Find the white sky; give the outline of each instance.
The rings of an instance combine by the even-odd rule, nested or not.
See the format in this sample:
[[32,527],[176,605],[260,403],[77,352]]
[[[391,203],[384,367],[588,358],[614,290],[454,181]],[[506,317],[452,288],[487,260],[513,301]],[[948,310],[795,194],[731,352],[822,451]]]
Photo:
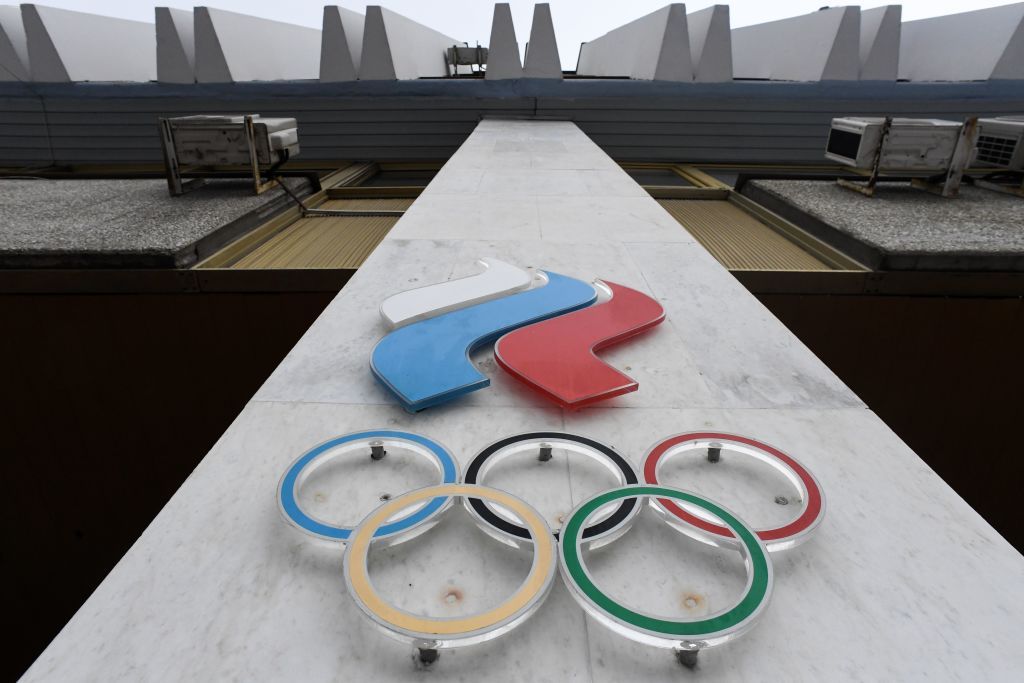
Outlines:
[[[580,43],[596,38],[612,29],[669,4],[664,0],[549,0],[564,70],[575,68]],[[379,4],[463,41],[488,45],[494,2],[487,0],[378,0],[371,3],[343,1],[330,2],[364,13],[366,4]],[[321,28],[323,0],[217,0],[208,6],[316,28]],[[736,0],[729,2],[731,23],[734,28],[812,12],[827,4],[828,0]],[[167,6],[191,9],[198,2],[168,0],[152,3],[141,0],[45,0],[39,4],[118,17],[153,22],[153,6]],[[905,0],[902,4],[904,21],[1009,4],[1004,0]],[[528,39],[534,2],[510,0],[518,40],[522,49]],[[687,3],[687,11],[691,12],[716,4],[722,4],[724,0],[698,0]],[[860,4],[863,9],[895,3],[891,0],[878,2],[869,0]]]

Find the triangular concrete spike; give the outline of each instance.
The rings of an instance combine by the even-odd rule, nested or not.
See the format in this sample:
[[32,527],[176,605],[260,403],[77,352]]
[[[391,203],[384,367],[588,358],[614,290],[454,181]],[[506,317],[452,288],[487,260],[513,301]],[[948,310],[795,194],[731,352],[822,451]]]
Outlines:
[[675,3],[668,6],[654,77],[655,80],[674,81],[692,81],[693,75],[686,10],[684,4]]
[[204,83],[214,83],[233,82],[233,78],[208,8],[204,7],[194,7],[195,74],[197,82]]
[[1005,79],[1024,80],[1024,15],[1021,19],[1017,24],[1016,29],[1009,39],[1001,57],[992,72],[990,79]]
[[163,7],[155,7],[155,14],[157,57],[157,81],[165,83],[195,83],[195,54],[194,21],[192,11]]
[[319,74],[321,31],[317,29],[214,8],[196,7],[194,11],[196,47],[196,73],[198,82],[232,82],[298,80],[316,80]]
[[37,81],[62,82],[148,82],[156,79],[156,33],[154,24],[56,8],[41,5],[23,4],[21,10],[29,56],[31,79]]
[[855,80],[859,79],[860,13],[857,7],[822,8],[816,12],[762,24],[733,29],[731,33],[734,78],[804,81],[835,80]]
[[367,12],[365,18],[360,67],[358,73],[359,80],[393,80],[397,78],[394,62],[383,17],[383,9],[379,6],[367,6]]
[[1024,21],[1024,2],[1002,6],[906,22],[902,23],[899,62],[899,79],[914,81],[967,81],[997,78],[1024,79],[1024,33],[1021,26]]
[[889,5],[862,11],[860,25],[860,79],[893,81],[897,79],[900,39],[901,5]]
[[321,82],[353,81],[357,79],[361,57],[365,16],[342,7],[328,5],[324,7],[319,77]]
[[853,6],[835,8],[841,15],[829,55],[820,76],[820,80],[858,80],[860,76],[860,8]]
[[524,67],[524,76],[528,78],[562,78],[561,66],[549,3],[539,3],[535,5],[531,30]]
[[687,17],[691,55],[695,82],[727,82],[732,80],[733,74],[730,18],[728,5],[715,5],[690,14]]
[[490,80],[523,78],[524,73],[509,3],[495,3],[488,52],[486,79]]
[[28,46],[20,8],[16,6],[0,6],[0,81],[30,81],[30,76]]
[[30,73],[32,81],[43,82],[70,82],[71,78],[49,34],[36,6],[31,4],[22,4],[21,9],[23,25],[25,31],[30,63]]
[[685,5],[675,2],[617,28],[581,46],[577,69],[579,75],[606,77],[627,77],[640,80],[692,81],[692,67]]
[[465,43],[414,21],[402,15],[378,6],[367,6],[359,78],[363,80],[409,80],[425,77],[442,77],[448,75],[445,52],[448,48]]

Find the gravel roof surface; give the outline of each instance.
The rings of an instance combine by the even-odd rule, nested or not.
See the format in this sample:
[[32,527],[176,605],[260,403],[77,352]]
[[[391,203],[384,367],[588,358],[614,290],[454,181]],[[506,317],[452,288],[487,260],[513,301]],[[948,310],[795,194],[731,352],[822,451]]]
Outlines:
[[[178,197],[171,197],[163,179],[87,180],[0,179],[0,266],[29,267],[33,265],[77,267],[95,265],[131,267],[161,266],[170,267],[186,265],[195,260],[195,245],[223,227],[260,209],[279,209],[285,199],[280,188],[253,195],[251,181],[228,179],[210,180],[205,186]],[[300,179],[289,179],[292,188],[306,181]]]
[[987,270],[1024,270],[1024,199],[970,186],[962,186],[958,198],[947,199],[913,188],[907,183],[879,183],[873,198],[840,187],[833,181],[805,180],[754,180],[749,184],[791,205],[813,218],[877,251],[887,266],[897,268],[963,268],[976,267]]

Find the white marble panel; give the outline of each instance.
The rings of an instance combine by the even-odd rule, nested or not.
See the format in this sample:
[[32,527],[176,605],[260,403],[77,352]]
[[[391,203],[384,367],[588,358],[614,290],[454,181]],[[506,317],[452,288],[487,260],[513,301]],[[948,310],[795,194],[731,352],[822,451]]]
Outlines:
[[641,267],[653,294],[665,308],[668,322],[675,326],[689,351],[697,361],[704,380],[722,406],[745,407],[826,406],[831,407],[861,405],[859,400],[847,387],[704,249],[696,244],[667,244],[634,243],[627,245],[630,255]]
[[483,199],[473,195],[463,199],[454,193],[450,195],[432,194],[418,198],[390,233],[390,239],[473,240],[537,240],[541,237],[539,216],[534,198],[522,198]]
[[[565,429],[611,443],[639,467],[645,451],[663,436],[690,430],[713,429],[752,436],[786,450],[813,471],[826,493],[826,517],[813,538],[795,549],[774,555],[776,590],[762,622],[740,640],[700,654],[698,671],[690,674],[668,653],[637,646],[588,621],[593,681],[649,680],[677,681],[690,675],[726,680],[924,680],[1013,680],[1024,667],[1024,654],[1017,645],[1024,606],[1024,563],[1020,555],[965,503],[870,411],[862,409],[816,410],[610,410],[597,407],[565,417]],[[694,567],[696,579],[672,578],[650,595],[634,583],[633,599],[662,605],[661,613],[684,617],[681,595],[695,593],[723,606],[728,597],[715,583],[715,576]],[[656,567],[669,550],[644,540],[663,540],[657,530],[639,526],[621,542],[631,566]],[[668,483],[702,493],[735,508],[744,503],[725,488],[703,489],[689,485],[684,475]],[[679,544],[696,553],[702,545],[677,535]],[[764,489],[765,505],[772,506],[776,489]],[[725,561],[733,553],[718,551]],[[618,545],[607,550],[618,557]]]
[[536,199],[542,237],[545,241],[568,243],[579,242],[582,238],[598,242],[667,242],[694,243],[692,236],[660,206],[648,198],[616,197],[577,197],[559,198],[541,197]]

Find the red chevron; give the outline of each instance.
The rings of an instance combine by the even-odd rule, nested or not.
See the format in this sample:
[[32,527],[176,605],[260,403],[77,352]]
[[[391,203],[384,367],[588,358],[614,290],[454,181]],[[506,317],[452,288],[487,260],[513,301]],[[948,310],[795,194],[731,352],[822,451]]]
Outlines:
[[499,365],[513,376],[548,398],[567,408],[573,409],[637,390],[638,383],[595,356],[595,352],[639,334],[661,323],[665,318],[664,310],[658,302],[641,292],[607,281],[613,297],[607,302],[528,326],[506,334],[495,345],[495,357]]

